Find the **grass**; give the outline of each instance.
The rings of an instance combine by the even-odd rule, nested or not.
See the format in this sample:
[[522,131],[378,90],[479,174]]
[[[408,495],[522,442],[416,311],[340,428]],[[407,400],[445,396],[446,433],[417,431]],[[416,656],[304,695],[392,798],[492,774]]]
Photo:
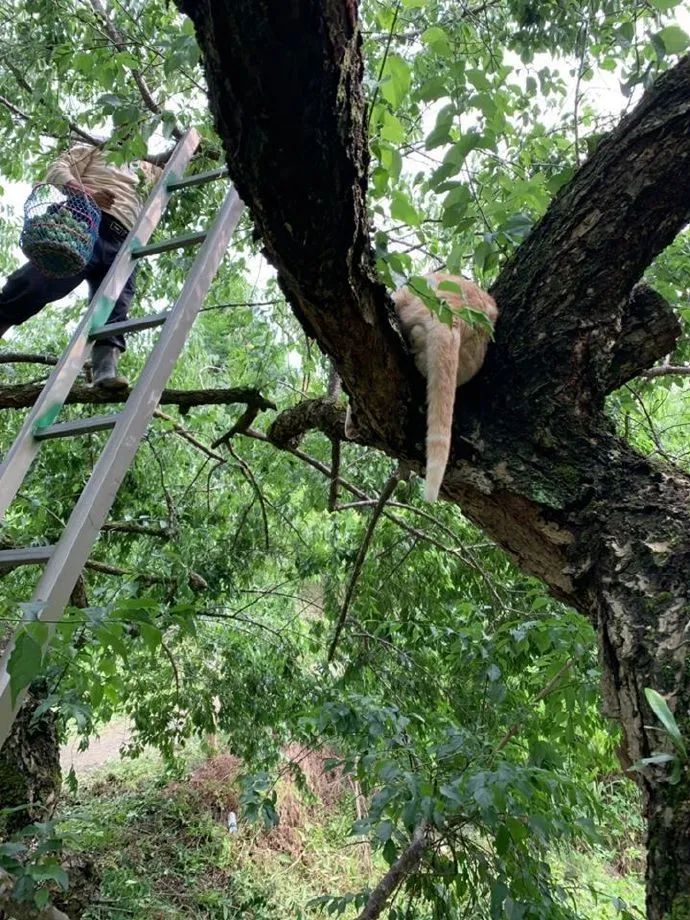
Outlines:
[[[61,810],[61,828],[78,841],[80,851],[94,861],[101,886],[85,900],[84,920],[172,920],[176,918],[215,920],[311,920],[325,915],[308,903],[322,894],[341,894],[375,884],[386,869],[380,856],[370,857],[368,850],[348,837],[355,806],[349,788],[327,789],[323,801],[306,803],[292,784],[283,787],[278,798],[282,825],[268,832],[239,821],[239,833],[229,834],[226,823],[228,809],[239,812],[235,782],[238,762],[228,756],[205,761],[199,751],[188,757],[185,779],[165,778],[160,758],[148,755],[91,773]],[[623,851],[577,851],[553,859],[554,874],[574,892],[574,904],[580,916],[589,920],[620,920],[643,915],[644,894],[642,882],[635,870],[640,853],[629,843]]]
[[630,916],[645,918],[644,903],[644,885],[642,879],[632,872],[622,875],[615,870],[610,861],[610,854],[595,850],[588,852],[573,852],[568,857],[555,860],[553,866],[556,876],[568,882],[574,893],[575,905],[582,916],[592,920],[621,920],[623,908],[627,910]]
[[201,782],[160,782],[161,761],[143,756],[134,765],[125,762],[94,773],[63,806],[60,829],[79,841],[79,849],[95,861],[101,882],[99,891],[81,917],[85,920],[123,920],[134,917],[149,920],[242,918],[246,920],[280,920],[323,916],[307,905],[317,895],[362,887],[368,882],[360,848],[347,844],[350,820],[343,812],[303,806],[293,798],[289,803],[288,826],[267,832],[241,823],[237,834],[228,833],[218,805],[218,786],[212,776],[202,776]]

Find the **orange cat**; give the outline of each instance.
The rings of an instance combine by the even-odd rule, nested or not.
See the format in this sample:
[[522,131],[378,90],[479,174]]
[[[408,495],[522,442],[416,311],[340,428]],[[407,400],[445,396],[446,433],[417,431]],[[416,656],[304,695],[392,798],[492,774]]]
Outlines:
[[[490,335],[484,324],[471,325],[456,314],[451,327],[443,323],[431,312],[420,298],[404,286],[392,295],[402,329],[408,341],[418,369],[427,380],[427,422],[425,499],[429,501],[437,500],[449,455],[456,388],[469,381],[480,370],[485,357]],[[438,290],[437,294],[454,310],[467,307],[483,312],[493,325],[499,315],[494,299],[468,280],[448,273],[437,272],[427,276],[427,280],[434,290],[445,281],[450,283],[449,289]],[[355,432],[348,409],[345,431],[346,436],[352,436]]]

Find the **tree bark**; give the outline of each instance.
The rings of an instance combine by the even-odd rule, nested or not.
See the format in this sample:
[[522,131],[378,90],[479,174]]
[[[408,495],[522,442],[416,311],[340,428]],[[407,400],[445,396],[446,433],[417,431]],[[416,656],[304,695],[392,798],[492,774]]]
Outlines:
[[[233,388],[215,388],[190,390],[166,389],[161,394],[160,405],[177,405],[183,414],[197,406],[245,403],[259,411],[276,408],[274,403],[262,396],[258,389],[251,387],[237,387]],[[98,388],[83,384],[75,384],[65,400],[66,404],[103,404],[122,403],[127,399],[131,391],[130,387],[120,389],[116,391]],[[15,409],[32,407],[44,387],[42,383],[26,383],[0,386],[0,409],[9,408]]]
[[50,816],[59,796],[62,778],[59,759],[59,743],[56,718],[53,713],[46,713],[34,722],[35,710],[42,700],[42,695],[33,687],[26,702],[19,712],[10,735],[0,751],[0,808],[14,809],[0,821],[0,838],[10,835],[34,821],[46,821]]
[[[644,699],[645,686],[664,693],[686,736],[690,736],[690,701],[686,629],[690,615],[690,476],[641,457],[616,435],[602,408],[606,394],[669,353],[680,330],[667,303],[650,289],[636,286],[645,268],[690,219],[690,59],[686,58],[660,79],[557,196],[544,218],[505,266],[493,290],[501,311],[494,344],[481,375],[461,390],[444,493],[515,558],[522,569],[543,579],[552,593],[589,616],[598,629],[606,711],[622,721],[632,762],[667,746]],[[362,439],[419,469],[423,463],[424,387],[401,343],[386,293],[374,275],[365,202],[367,159],[361,52],[355,0],[308,0],[276,4],[246,0],[201,0],[178,4],[193,18],[204,57],[212,112],[225,147],[230,173],[252,214],[267,255],[298,318],[332,360],[355,407]],[[677,786],[669,784],[666,769],[647,768],[642,775],[648,830],[647,907],[650,920],[690,917],[690,780],[685,769]],[[334,413],[311,406],[305,414],[332,431]],[[278,442],[291,443],[291,429],[277,421],[273,434]]]

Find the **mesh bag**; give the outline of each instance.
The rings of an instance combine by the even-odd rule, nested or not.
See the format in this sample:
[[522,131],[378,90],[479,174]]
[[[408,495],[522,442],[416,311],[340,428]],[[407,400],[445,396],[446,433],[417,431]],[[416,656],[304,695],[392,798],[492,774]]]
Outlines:
[[40,183],[34,187],[24,206],[24,221],[20,241],[20,247],[28,259],[46,277],[59,278],[76,275],[83,270],[91,258],[101,219],[101,211],[88,194],[83,191],[65,187],[61,189],[47,183]]

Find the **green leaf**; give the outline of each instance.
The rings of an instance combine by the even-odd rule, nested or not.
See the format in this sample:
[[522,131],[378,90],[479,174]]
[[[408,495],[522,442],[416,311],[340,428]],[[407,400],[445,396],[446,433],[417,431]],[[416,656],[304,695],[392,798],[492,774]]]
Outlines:
[[660,11],[663,12],[667,11],[678,5],[682,0],[649,0],[651,6]]
[[44,863],[30,866],[27,871],[36,882],[53,881],[57,883],[62,890],[67,890],[69,882],[67,873],[57,861],[50,861]]
[[20,691],[27,687],[41,672],[43,657],[43,645],[32,636],[28,628],[24,626],[18,635],[8,663],[8,669],[13,703],[15,702]]
[[440,57],[444,58],[452,56],[452,48],[447,33],[439,26],[435,25],[429,27],[422,33],[421,38],[422,42],[427,45]]
[[413,226],[419,226],[421,222],[421,215],[414,207],[405,193],[400,191],[396,191],[393,196],[391,207],[391,215],[394,219],[402,221]]
[[450,133],[456,113],[456,108],[454,104],[448,104],[441,109],[437,117],[436,124],[425,140],[426,149],[430,149],[451,142]]
[[155,651],[160,646],[162,639],[162,634],[159,628],[149,623],[141,622],[139,626],[142,638],[147,646],[151,651]]
[[686,756],[686,748],[680,730],[673,714],[669,708],[667,703],[662,695],[652,688],[644,688],[645,696],[649,705],[659,720],[664,726],[675,747]]
[[380,133],[381,138],[396,144],[401,143],[405,140],[406,133],[402,123],[398,118],[388,111],[384,111],[383,116],[383,124]]
[[447,96],[448,92],[447,82],[445,78],[441,76],[434,76],[422,83],[420,87],[416,93],[416,97],[423,101],[432,101]]
[[690,44],[690,36],[681,28],[677,25],[671,25],[656,33],[655,37],[662,42],[666,52],[670,54],[678,54],[686,50]]
[[476,69],[472,69],[467,71],[466,75],[469,82],[480,92],[489,92],[492,90],[492,86],[490,82],[483,71]]
[[409,91],[411,80],[409,66],[400,56],[393,54],[388,56],[383,71],[380,90],[383,97],[395,108],[400,105]]

